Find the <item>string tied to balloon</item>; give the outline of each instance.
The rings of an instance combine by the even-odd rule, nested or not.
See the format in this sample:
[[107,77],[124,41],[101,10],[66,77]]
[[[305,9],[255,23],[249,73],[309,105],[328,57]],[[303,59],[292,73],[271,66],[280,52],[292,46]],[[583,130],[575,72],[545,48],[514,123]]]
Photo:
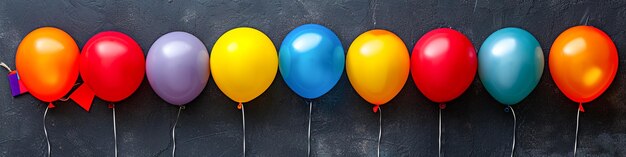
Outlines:
[[308,126],[307,143],[307,156],[310,157],[311,155],[311,127],[312,111],[312,101],[309,101],[309,111],[308,122]]
[[177,114],[177,115],[172,128],[172,134],[171,132],[173,145],[172,152],[172,157],[175,157],[176,145],[176,136],[175,132],[178,121],[180,116],[181,110],[185,109],[185,106],[180,106],[178,111]]
[[112,108],[113,125],[114,141],[114,149],[115,157],[119,156],[118,155],[117,137],[116,120],[116,116],[115,105],[114,103],[110,103],[108,106],[111,110]]
[[47,156],[50,157],[51,155],[51,147],[49,139],[47,130],[46,125],[46,119],[48,111],[50,108],[51,107],[46,107],[45,112],[44,110],[43,121],[43,125],[44,133],[47,145]]
[[[47,156],[50,156],[51,154],[51,148],[50,143],[46,126],[46,120],[47,114],[49,109],[54,108],[56,108],[55,107],[52,102],[49,102],[47,107],[46,108],[44,112],[43,119],[43,125],[44,133],[47,145],[48,150],[47,151]],[[9,70],[11,69],[9,68],[5,66],[7,65],[2,62],[0,62],[0,66],[2,66]],[[68,98],[62,98],[58,100],[60,101],[67,101],[69,100],[69,96]],[[74,85],[78,85],[78,82],[77,84]]]
[[379,129],[377,145],[377,157],[380,157],[380,147],[382,132],[382,109],[378,106],[380,105],[376,105],[376,107],[375,107],[379,114]]
[[577,113],[576,122],[575,139],[574,144],[574,148],[573,155],[576,156],[577,148],[577,143],[579,127],[579,123],[580,113],[583,112],[584,112],[584,110],[582,106],[582,102],[579,102],[579,107]]
[[242,153],[244,157],[245,157],[246,151],[246,135],[245,130],[246,132],[245,125],[246,127],[245,122],[245,111],[244,106],[242,102],[238,102],[240,103],[238,104],[237,108],[241,110],[242,116],[242,133],[243,137],[242,141],[243,149],[243,153]]
[[380,108],[379,105],[375,105],[372,110],[373,110],[374,113],[377,113],[378,112]]
[[513,125],[512,142],[512,144],[510,156],[513,157],[514,155],[515,146],[516,140],[516,127],[517,129],[516,122],[516,116],[515,112],[512,107],[513,106],[508,105],[505,109],[504,111],[507,112],[511,112],[513,117],[514,122]]
[[444,103],[440,103],[439,106],[439,122],[438,139],[438,156],[441,156],[441,151],[442,139],[441,141],[442,135],[442,110],[446,108],[446,104]]

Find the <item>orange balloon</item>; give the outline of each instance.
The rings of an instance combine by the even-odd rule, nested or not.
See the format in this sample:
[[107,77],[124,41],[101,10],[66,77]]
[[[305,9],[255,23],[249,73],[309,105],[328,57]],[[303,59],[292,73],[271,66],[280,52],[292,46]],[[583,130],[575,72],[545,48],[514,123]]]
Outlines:
[[16,66],[20,79],[31,94],[38,99],[45,102],[51,102],[60,99],[70,91],[78,77],[78,60],[79,52],[77,44],[69,34],[57,28],[49,27],[43,27],[35,30],[28,34],[21,42],[17,50],[16,59]]
[[602,31],[592,26],[576,26],[568,29],[559,35],[552,46],[549,56],[549,66],[552,77],[559,89],[570,99],[579,103],[584,103],[592,101],[604,92],[609,86],[615,77],[618,67],[618,55],[616,47],[610,37]]
[[[408,78],[410,67],[410,60],[408,51],[406,46],[400,38],[392,32],[380,29],[376,29],[365,32],[357,37],[350,46],[346,58],[346,69],[348,78],[353,87],[360,96],[370,103],[376,105],[382,105],[388,102],[398,94],[404,86]],[[375,107],[373,112],[377,112],[377,107]]]

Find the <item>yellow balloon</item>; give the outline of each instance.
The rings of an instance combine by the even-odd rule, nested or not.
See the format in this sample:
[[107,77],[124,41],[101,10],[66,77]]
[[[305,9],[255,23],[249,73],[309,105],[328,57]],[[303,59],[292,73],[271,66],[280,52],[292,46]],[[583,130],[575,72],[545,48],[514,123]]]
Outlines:
[[396,96],[403,87],[408,77],[410,66],[409,54],[406,46],[400,38],[390,31],[377,29],[368,31],[358,36],[351,45],[348,51],[346,59],[346,68],[348,77],[353,87],[359,95],[369,102],[375,105],[381,105],[386,103]]
[[212,50],[210,57],[210,65],[213,78],[220,90],[233,100],[240,103],[248,102],[262,94],[272,83],[276,75],[278,67],[278,60],[276,48],[270,39],[262,32],[253,28],[244,27],[240,27],[228,31],[221,36],[216,42]]

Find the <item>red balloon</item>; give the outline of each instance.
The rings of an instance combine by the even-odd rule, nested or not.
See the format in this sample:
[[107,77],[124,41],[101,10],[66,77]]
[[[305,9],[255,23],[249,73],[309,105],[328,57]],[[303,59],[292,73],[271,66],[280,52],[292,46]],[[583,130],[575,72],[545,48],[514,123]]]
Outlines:
[[80,57],[80,72],[83,80],[93,91],[100,99],[110,102],[118,102],[128,97],[138,88],[142,81],[145,74],[145,58],[142,50],[136,42],[131,38],[123,33],[112,31],[108,31],[99,33],[92,37],[83,48]]
[[440,28],[431,31],[424,35],[416,44],[412,52],[411,61],[411,71],[413,79],[416,85],[423,94],[432,101],[439,103],[446,103],[460,96],[471,84],[475,76],[477,69],[477,55],[474,47],[468,38],[461,33],[452,29],[444,28]]

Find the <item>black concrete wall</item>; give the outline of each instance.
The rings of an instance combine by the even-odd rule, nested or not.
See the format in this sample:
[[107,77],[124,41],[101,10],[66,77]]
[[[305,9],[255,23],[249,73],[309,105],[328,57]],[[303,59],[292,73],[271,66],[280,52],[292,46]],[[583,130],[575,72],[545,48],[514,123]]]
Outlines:
[[[22,38],[33,29],[44,26],[55,26],[68,32],[81,47],[93,35],[101,31],[114,30],[126,33],[135,39],[146,52],[158,37],[170,31],[187,31],[199,37],[210,50],[218,37],[227,30],[240,26],[255,27],[266,33],[278,47],[287,33],[297,26],[308,23],[317,23],[327,26],[338,34],[346,49],[359,34],[373,28],[388,29],[398,34],[410,49],[423,34],[435,28],[450,27],[463,32],[478,48],[488,35],[501,28],[511,26],[523,28],[535,35],[542,45],[546,58],[553,41],[561,32],[572,26],[582,24],[587,15],[589,24],[604,30],[615,42],[618,50],[626,50],[626,0],[588,1],[565,1],[561,0],[529,1],[446,0],[436,1],[383,0],[379,1],[345,0],[312,1],[306,0],[270,0],[264,1],[226,0],[222,1],[184,0],[133,1],[129,0],[90,1],[86,0],[50,1],[2,0],[0,4],[0,59],[13,67],[16,49]],[[356,94],[344,73],[336,87],[327,94],[314,101],[312,129],[312,156],[375,156],[378,130],[378,114],[371,112],[371,106]],[[464,95],[449,104],[443,112],[443,156],[505,156],[509,154],[513,122],[511,113],[503,112],[504,106],[495,101],[485,90],[477,77]],[[262,95],[246,105],[247,149],[248,156],[305,156],[307,149],[307,121],[308,107],[305,101],[289,90],[279,73],[270,88]],[[546,61],[546,67],[539,86],[523,101],[515,107],[518,117],[517,156],[571,156],[573,149],[577,104],[567,99],[553,83]],[[235,108],[237,104],[226,97],[211,79],[201,96],[187,106],[181,114],[177,132],[177,156],[241,156],[241,112]],[[437,156],[438,107],[423,96],[409,77],[404,88],[395,99],[383,106],[383,131],[380,156]],[[120,156],[169,156],[171,151],[170,131],[178,109],[161,100],[145,80],[137,92],[128,99],[117,104],[117,124]],[[113,129],[111,110],[104,101],[96,100],[90,114],[72,102],[60,102],[49,113],[47,123],[53,156],[113,156]],[[581,156],[626,156],[626,111],[624,87],[626,79],[626,54],[620,53],[620,68],[611,87],[596,100],[585,105],[587,112],[581,114],[578,151]],[[6,77],[0,77],[0,156],[43,156],[46,151],[42,120],[45,104],[28,95],[11,98]]]

